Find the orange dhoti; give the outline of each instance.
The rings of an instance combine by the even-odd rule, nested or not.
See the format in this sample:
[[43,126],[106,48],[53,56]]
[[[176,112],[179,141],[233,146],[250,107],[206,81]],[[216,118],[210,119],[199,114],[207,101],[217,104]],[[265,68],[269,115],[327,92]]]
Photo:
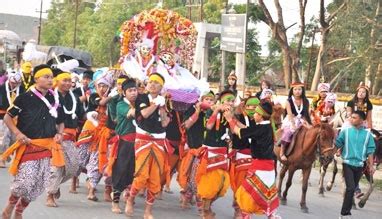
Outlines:
[[229,163],[227,157],[227,147],[212,147],[204,146],[201,150],[201,157],[200,164],[197,170],[196,179],[198,196],[203,199],[214,200],[220,197],[224,196],[228,189],[230,182],[228,170]]
[[137,132],[136,136],[135,145],[135,177],[133,181],[131,190],[130,191],[130,196],[135,197],[139,191],[145,188],[147,189],[146,204],[153,204],[155,198],[155,194],[161,191],[161,179],[162,175],[166,173],[167,163],[165,152],[165,146],[164,139],[165,135],[159,134],[155,136],[147,134],[142,134]]
[[279,201],[277,193],[276,182],[274,170],[274,160],[263,160],[253,159],[251,167],[248,172],[247,176],[240,186],[237,190],[235,196],[237,202],[239,206],[243,213],[252,214],[264,214],[268,216],[272,215],[275,212],[279,205]]

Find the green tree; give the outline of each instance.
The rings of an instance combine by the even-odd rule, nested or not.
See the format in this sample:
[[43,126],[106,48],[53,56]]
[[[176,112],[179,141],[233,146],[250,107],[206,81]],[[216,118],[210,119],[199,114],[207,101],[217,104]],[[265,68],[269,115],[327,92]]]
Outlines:
[[[368,1],[349,1],[345,11],[336,17],[336,25],[329,35],[327,41],[328,55],[326,64],[327,68],[324,76],[331,80],[334,88],[340,91],[351,92],[355,90],[359,83],[365,79],[365,74],[366,70],[370,64],[375,64],[372,62],[376,60],[372,53],[373,49],[370,35],[373,25],[367,21],[367,18],[374,18],[377,6],[378,0],[372,0]],[[334,11],[341,5],[344,0],[336,0],[327,6],[329,13]],[[371,79],[375,76],[376,70],[372,72]],[[372,68],[376,69],[376,65]]]

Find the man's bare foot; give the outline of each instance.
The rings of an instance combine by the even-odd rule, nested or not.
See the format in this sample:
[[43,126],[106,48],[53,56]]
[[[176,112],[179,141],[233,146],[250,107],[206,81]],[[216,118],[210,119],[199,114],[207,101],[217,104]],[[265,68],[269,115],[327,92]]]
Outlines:
[[122,210],[120,208],[118,203],[114,203],[113,201],[111,210],[113,213],[120,214],[122,213]]
[[95,194],[95,189],[94,188],[90,188],[89,191],[87,198],[89,200],[94,201],[98,201],[98,199]]
[[14,209],[15,205],[8,204],[4,210],[3,209],[2,215],[2,219],[10,219],[12,215],[12,213]]
[[54,195],[52,194],[48,194],[48,196],[46,202],[46,206],[49,207],[58,207],[54,199]]
[[153,215],[152,214],[152,206],[153,208],[152,204],[146,204],[143,218],[146,219],[154,219]]
[[112,187],[110,186],[105,186],[104,197],[104,201],[108,202],[112,202],[112,198],[111,195],[112,191]]
[[145,219],[154,219],[153,215],[148,213],[145,213],[143,217]]
[[133,210],[133,205],[134,201],[129,198],[126,200],[125,213],[126,215],[130,217],[131,216],[133,216],[134,208]]

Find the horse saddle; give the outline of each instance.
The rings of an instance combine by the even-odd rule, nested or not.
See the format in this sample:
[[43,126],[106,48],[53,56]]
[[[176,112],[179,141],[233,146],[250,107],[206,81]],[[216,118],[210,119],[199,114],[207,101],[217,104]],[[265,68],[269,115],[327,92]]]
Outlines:
[[292,140],[288,147],[286,148],[285,155],[288,156],[292,153],[295,146],[297,139],[297,135],[298,137],[299,133],[305,131],[305,129],[304,129],[301,127],[297,129],[293,135]]

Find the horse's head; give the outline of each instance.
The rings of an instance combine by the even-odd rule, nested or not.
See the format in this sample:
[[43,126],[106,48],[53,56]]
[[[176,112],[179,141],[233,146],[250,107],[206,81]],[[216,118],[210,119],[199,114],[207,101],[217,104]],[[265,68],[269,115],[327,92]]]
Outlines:
[[317,126],[317,135],[315,143],[317,144],[317,146],[319,154],[319,160],[322,165],[326,165],[330,163],[332,160],[334,156],[335,152],[334,140],[335,136],[335,132],[333,128],[329,125],[325,123],[321,123],[321,124]]

